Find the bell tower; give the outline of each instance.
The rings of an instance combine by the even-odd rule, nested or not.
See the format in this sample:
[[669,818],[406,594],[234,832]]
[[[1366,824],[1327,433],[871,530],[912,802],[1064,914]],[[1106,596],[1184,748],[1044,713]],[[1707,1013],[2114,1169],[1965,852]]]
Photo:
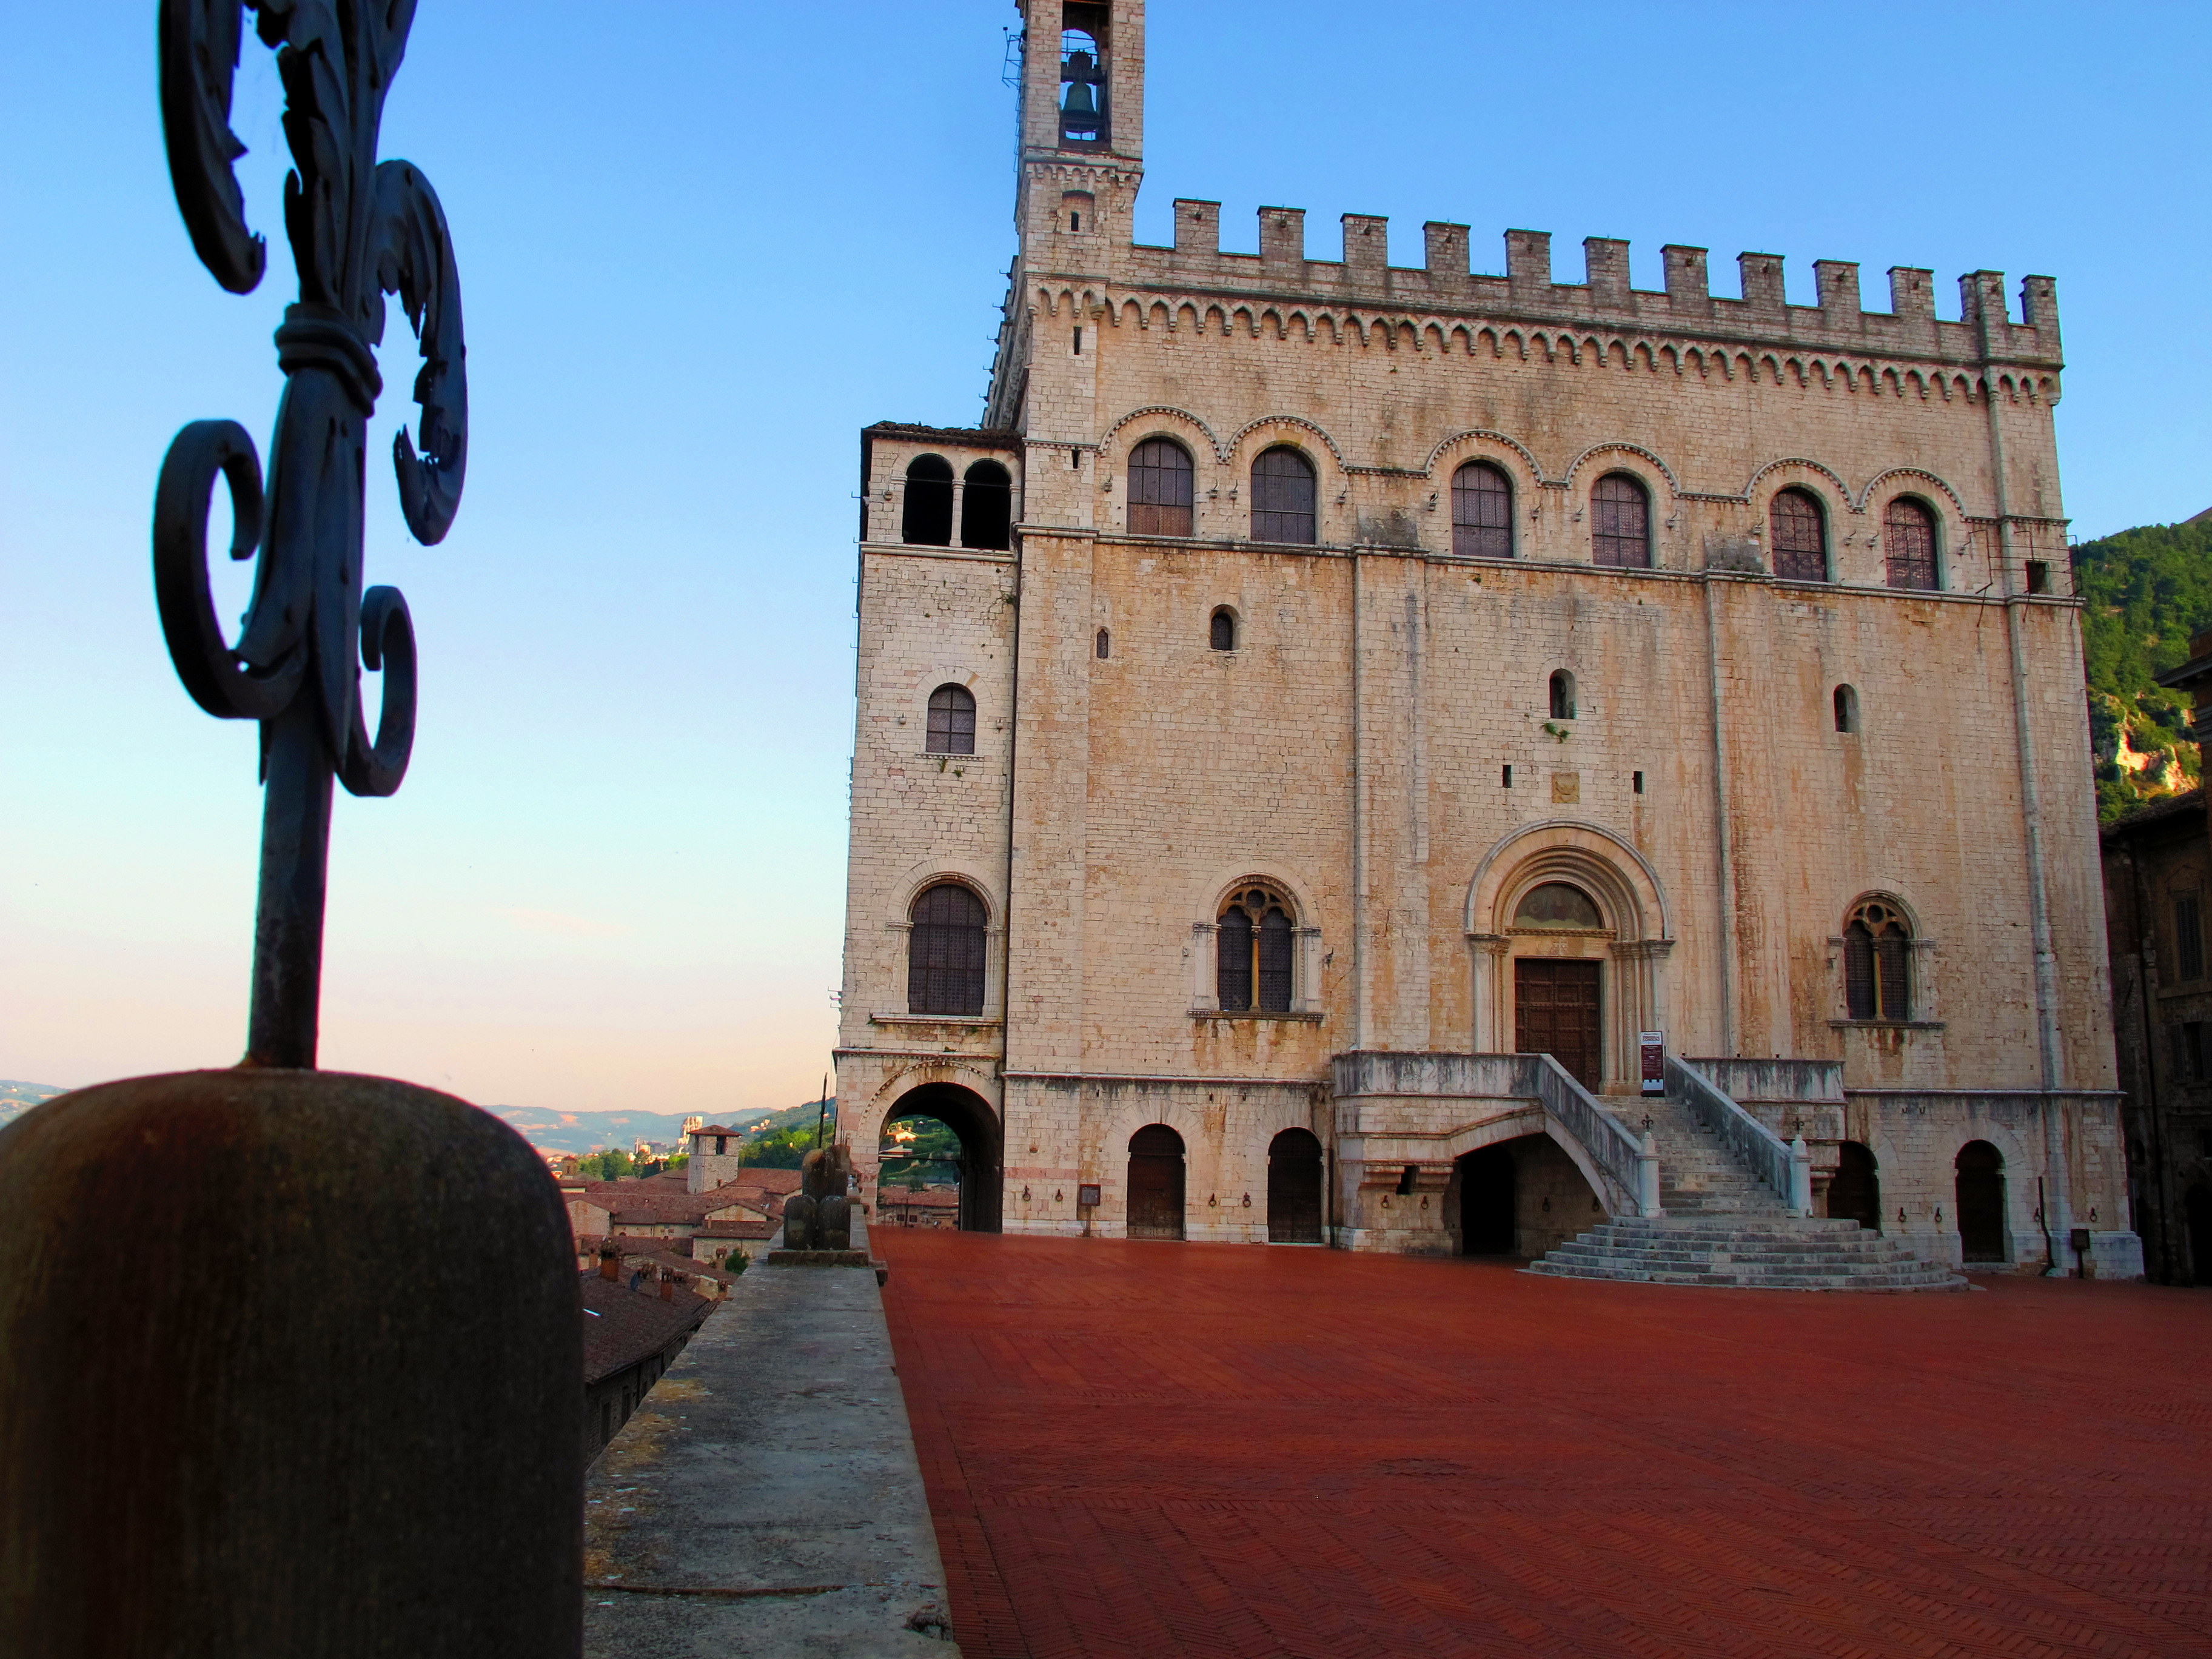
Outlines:
[[1024,23],[1019,136],[1020,180],[1016,213],[1027,267],[1103,275],[1111,247],[1129,241],[1132,210],[1142,169],[1145,0],[1020,0]]

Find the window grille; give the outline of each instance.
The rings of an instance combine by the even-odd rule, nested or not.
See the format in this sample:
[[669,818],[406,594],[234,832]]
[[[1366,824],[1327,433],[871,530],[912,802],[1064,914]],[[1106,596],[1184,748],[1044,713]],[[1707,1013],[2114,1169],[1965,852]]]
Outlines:
[[1254,463],[1251,481],[1251,537],[1258,541],[1310,544],[1316,541],[1316,478],[1313,467],[1303,454],[1285,446],[1265,450]]
[[1931,591],[1937,586],[1935,523],[1931,513],[1923,503],[1902,496],[1888,503],[1884,520],[1884,552],[1887,585],[1895,589]]
[[1770,511],[1770,548],[1773,574],[1784,579],[1816,581],[1827,580],[1824,515],[1818,500],[1807,490],[1794,488],[1783,490],[1773,500]]
[[1902,916],[1889,903],[1869,900],[1856,906],[1845,929],[1845,976],[1849,1017],[1854,1019],[1901,1021],[1911,1019],[1910,935]]
[[933,754],[974,755],[977,705],[971,693],[958,685],[945,684],[933,692],[928,702],[927,752]]
[[1237,623],[1233,613],[1224,606],[1214,611],[1210,619],[1209,639],[1210,648],[1218,651],[1231,651],[1237,647]]
[[1489,463],[1471,461],[1456,469],[1452,483],[1453,550],[1457,556],[1502,558],[1513,557],[1511,485],[1502,470]]
[[988,915],[981,901],[971,890],[955,883],[941,883],[925,890],[915,901],[910,917],[908,1004],[910,1013],[973,1017],[983,1013]]
[[1226,902],[1217,923],[1217,1000],[1223,1012],[1291,1012],[1295,994],[1295,932],[1287,900],[1269,890],[1256,887],[1241,890]]
[[1625,473],[1612,473],[1599,480],[1592,491],[1593,562],[1601,566],[1620,568],[1649,568],[1651,563],[1648,497],[1641,482]]
[[1138,445],[1131,453],[1127,472],[1128,531],[1134,535],[1189,537],[1194,534],[1194,469],[1189,453],[1172,440],[1152,437]]

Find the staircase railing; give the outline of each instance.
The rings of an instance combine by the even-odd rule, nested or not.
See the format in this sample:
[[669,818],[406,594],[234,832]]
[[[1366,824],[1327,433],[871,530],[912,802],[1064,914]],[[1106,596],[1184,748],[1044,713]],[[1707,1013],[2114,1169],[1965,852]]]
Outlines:
[[1669,1091],[1686,1103],[1694,1115],[1755,1176],[1774,1190],[1794,1216],[1811,1215],[1810,1158],[1802,1137],[1787,1145],[1698,1071],[1671,1054],[1666,1057],[1665,1073]]
[[1528,1066],[1522,1088],[1537,1097],[1545,1109],[1576,1139],[1615,1191],[1612,1195],[1619,1209],[1649,1218],[1661,1214],[1656,1154],[1581,1086],[1550,1054],[1540,1053],[1524,1056]]

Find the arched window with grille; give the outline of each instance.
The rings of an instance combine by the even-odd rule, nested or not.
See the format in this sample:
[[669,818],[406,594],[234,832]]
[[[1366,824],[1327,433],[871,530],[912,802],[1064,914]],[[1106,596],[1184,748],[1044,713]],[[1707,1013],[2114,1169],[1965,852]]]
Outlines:
[[1225,606],[1216,608],[1211,616],[1209,626],[1209,644],[1211,649],[1218,651],[1232,651],[1237,647],[1237,622],[1234,612]]
[[1251,478],[1251,536],[1257,541],[1310,544],[1316,540],[1316,483],[1313,465],[1302,453],[1285,445],[1265,450],[1254,463]]
[[927,753],[947,755],[974,755],[977,706],[973,695],[957,684],[945,684],[936,689],[931,695],[927,708]]
[[1895,589],[1931,591],[1938,587],[1936,539],[1934,515],[1923,502],[1903,495],[1890,501],[1884,515],[1883,547],[1887,585]]
[[1188,538],[1194,534],[1194,477],[1192,459],[1182,445],[1165,437],[1153,437],[1139,443],[1131,453],[1127,469],[1128,532],[1133,534]]
[[1011,548],[1012,476],[1005,466],[995,460],[981,459],[970,465],[963,477],[960,544],[969,549],[1006,550]]
[[915,900],[909,918],[908,1009],[913,1014],[975,1017],[983,1013],[988,915],[983,902],[972,890],[958,883],[943,882],[927,888]]
[[1217,923],[1217,992],[1218,1006],[1224,1012],[1291,1012],[1294,993],[1295,932],[1289,900],[1271,889],[1255,885],[1238,889],[1224,903]]
[[1773,575],[1788,580],[1818,581],[1828,580],[1825,514],[1818,499],[1806,489],[1792,488],[1782,490],[1774,497],[1770,508],[1770,550]]
[[1652,564],[1648,495],[1641,481],[1626,472],[1614,472],[1600,478],[1592,491],[1593,558],[1596,565],[1620,568],[1648,568]]
[[951,542],[953,512],[953,470],[949,462],[937,455],[916,456],[907,469],[901,540],[910,544],[945,546]]
[[1512,493],[1510,479],[1499,467],[1485,461],[1469,461],[1458,467],[1452,479],[1453,551],[1459,556],[1509,558],[1514,556],[1512,532]]
[[1870,898],[1855,906],[1844,932],[1845,987],[1849,1018],[1856,1020],[1905,1021],[1911,1019],[1911,933],[1905,918],[1892,902]]

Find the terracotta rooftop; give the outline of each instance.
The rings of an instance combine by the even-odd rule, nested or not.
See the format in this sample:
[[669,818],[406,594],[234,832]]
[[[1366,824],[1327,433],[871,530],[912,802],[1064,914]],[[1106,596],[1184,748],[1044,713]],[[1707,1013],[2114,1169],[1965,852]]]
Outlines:
[[657,1283],[630,1291],[626,1280],[607,1281],[592,1270],[580,1277],[584,1346],[584,1382],[587,1387],[662,1350],[680,1334],[700,1325],[715,1305],[714,1301],[676,1286],[668,1300],[660,1297]]

